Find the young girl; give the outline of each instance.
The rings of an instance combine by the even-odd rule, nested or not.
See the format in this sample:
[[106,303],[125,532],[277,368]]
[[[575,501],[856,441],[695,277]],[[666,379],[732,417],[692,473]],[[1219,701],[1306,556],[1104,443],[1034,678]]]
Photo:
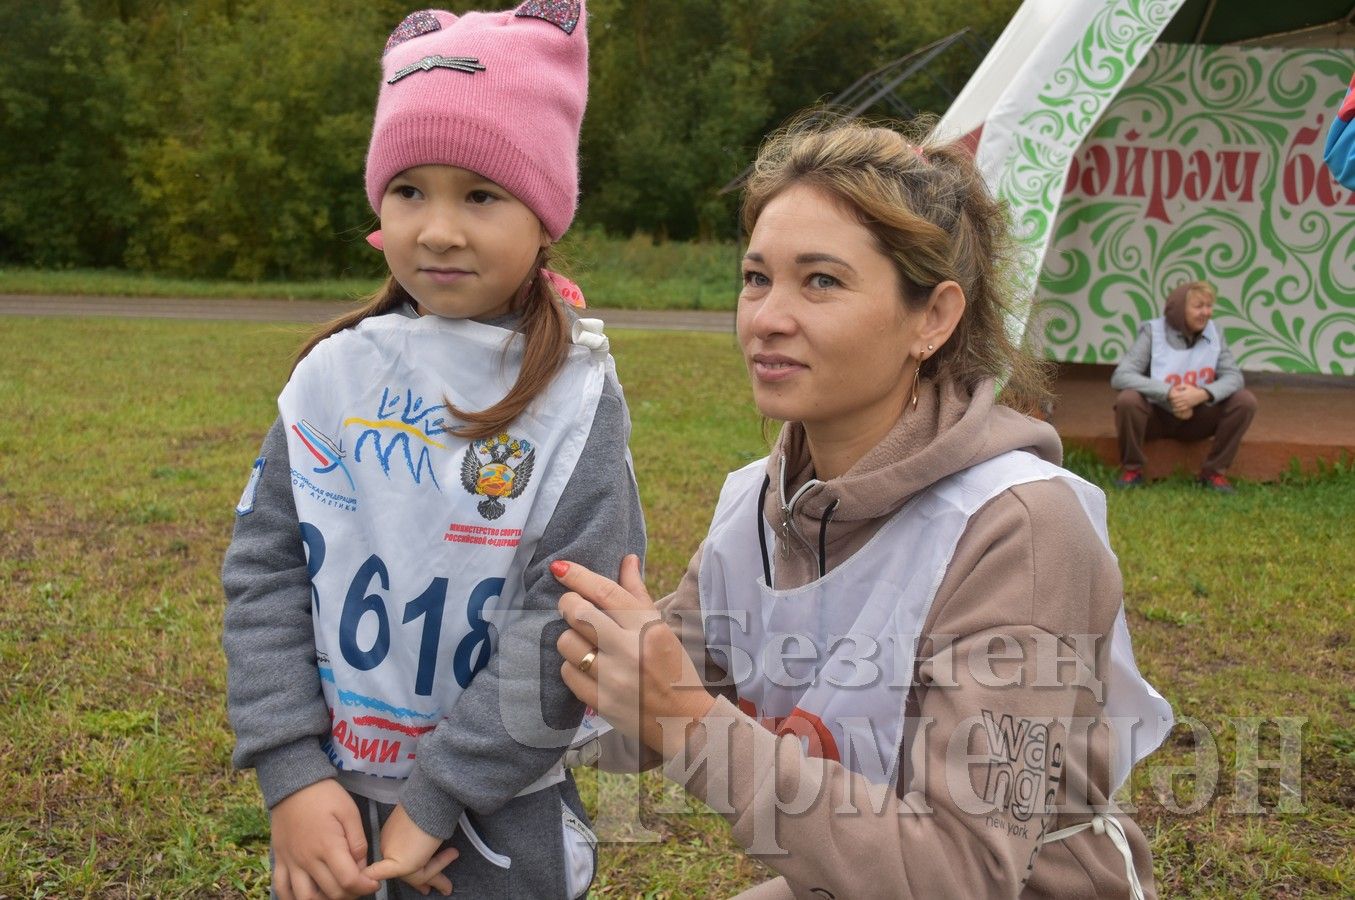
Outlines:
[[228,601],[224,632],[236,766],[255,767],[272,820],[273,887],[283,899],[438,890],[473,896],[578,897],[592,880],[596,844],[562,759],[584,711],[560,681],[558,588],[546,567],[563,554],[613,572],[625,554],[643,549],[643,525],[626,447],[629,419],[603,338],[567,313],[549,288],[560,279],[544,269],[549,246],[565,232],[576,210],[578,135],[586,98],[587,56],[582,3],[527,3],[515,11],[491,14],[426,11],[409,15],[389,37],[366,169],[366,192],[382,223],[372,242],[383,250],[392,275],[370,304],[328,326],[302,350],[241,503],[223,574]]

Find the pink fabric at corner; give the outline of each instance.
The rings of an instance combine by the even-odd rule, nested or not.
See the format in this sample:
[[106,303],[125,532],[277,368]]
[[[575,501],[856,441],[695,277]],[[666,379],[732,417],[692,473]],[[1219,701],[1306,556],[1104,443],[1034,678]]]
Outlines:
[[586,300],[580,288],[575,282],[555,271],[544,268],[540,272],[562,300],[569,305],[578,308],[586,308]]
[[574,219],[578,192],[578,140],[587,94],[586,14],[579,3],[577,24],[569,34],[561,25],[529,14],[530,2],[521,8],[523,14],[469,12],[459,17],[438,9],[410,15],[397,31],[382,61],[383,75],[366,166],[366,192],[373,209],[379,213],[382,194],[391,179],[405,169],[424,164],[444,164],[470,169],[496,182],[533,210],[553,240],[561,237]]

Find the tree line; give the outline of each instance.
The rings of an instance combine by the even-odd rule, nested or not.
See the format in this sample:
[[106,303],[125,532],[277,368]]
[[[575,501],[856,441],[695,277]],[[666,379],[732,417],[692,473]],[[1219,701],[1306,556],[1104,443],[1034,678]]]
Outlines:
[[[302,278],[369,273],[379,264],[361,239],[376,223],[363,194],[362,171],[385,36],[413,8],[407,0],[343,0],[322,4],[292,0],[49,0],[0,8],[0,262],[43,267],[111,267],[195,277]],[[867,71],[965,26],[986,42],[998,35],[1020,0],[662,0],[590,0],[591,86],[582,139],[582,223],[623,235],[644,232],[662,240],[733,237],[737,196],[718,192],[749,163],[762,136],[798,110],[829,99]],[[960,87],[978,57],[960,52],[939,60],[909,99],[915,107],[940,113],[948,100],[944,86]],[[495,3],[447,3],[456,13]]]

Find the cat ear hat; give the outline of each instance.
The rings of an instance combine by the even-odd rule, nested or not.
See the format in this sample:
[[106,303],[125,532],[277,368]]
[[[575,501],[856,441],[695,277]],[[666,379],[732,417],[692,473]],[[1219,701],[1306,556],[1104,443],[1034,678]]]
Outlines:
[[[529,0],[514,10],[494,13],[470,12],[460,16],[439,9],[409,14],[391,34],[382,57],[383,76],[366,163],[365,182],[370,206],[379,214],[382,197],[390,181],[403,170],[423,164],[451,165],[474,171],[503,187],[536,213],[552,240],[558,240],[567,230],[577,210],[579,133],[586,103],[588,81],[586,15],[582,0]],[[379,231],[367,240],[380,249]]]

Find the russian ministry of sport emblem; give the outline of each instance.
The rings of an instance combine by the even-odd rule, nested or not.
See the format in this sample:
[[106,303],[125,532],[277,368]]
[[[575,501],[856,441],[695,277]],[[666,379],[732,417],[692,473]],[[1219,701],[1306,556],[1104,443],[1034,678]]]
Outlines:
[[463,487],[471,494],[486,497],[477,506],[478,512],[487,520],[497,519],[507,510],[503,501],[516,498],[522,494],[530,480],[534,463],[535,449],[531,443],[523,439],[513,438],[505,432],[492,437],[474,441],[468,446],[462,462],[461,473]]

